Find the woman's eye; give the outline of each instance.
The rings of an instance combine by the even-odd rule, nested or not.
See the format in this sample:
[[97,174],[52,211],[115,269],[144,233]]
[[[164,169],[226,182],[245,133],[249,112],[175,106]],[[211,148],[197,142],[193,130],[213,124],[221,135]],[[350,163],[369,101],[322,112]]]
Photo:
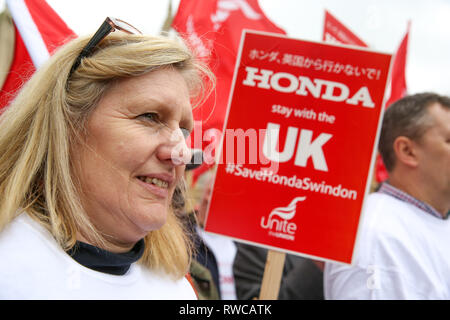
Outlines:
[[[158,113],[153,112],[149,112],[147,113],[143,113],[136,118],[146,122],[150,122],[156,124],[165,125],[160,117]],[[190,130],[186,128],[180,127],[180,129],[184,138],[187,139],[190,135],[191,134]]]
[[138,118],[140,118],[146,121],[159,122],[161,122],[160,121],[159,117],[157,113],[143,113],[145,114],[141,114]]

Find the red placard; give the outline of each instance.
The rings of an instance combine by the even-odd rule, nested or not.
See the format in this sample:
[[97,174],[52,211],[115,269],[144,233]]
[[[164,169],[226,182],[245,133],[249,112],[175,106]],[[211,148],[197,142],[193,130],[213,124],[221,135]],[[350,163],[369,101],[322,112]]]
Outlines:
[[235,72],[225,128],[225,132],[205,226],[206,231],[231,237],[237,240],[287,252],[328,260],[351,263],[353,255],[363,201],[369,188],[372,163],[382,115],[383,99],[390,66],[391,55],[363,49],[298,40],[279,35],[244,30]]

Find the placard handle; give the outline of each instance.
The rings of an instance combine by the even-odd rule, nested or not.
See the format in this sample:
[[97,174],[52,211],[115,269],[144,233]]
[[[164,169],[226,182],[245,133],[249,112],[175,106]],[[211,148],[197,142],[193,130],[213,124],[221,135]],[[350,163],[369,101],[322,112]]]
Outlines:
[[281,281],[281,279],[285,261],[286,253],[273,250],[269,250],[268,252],[261,288],[259,300],[274,300],[278,299],[279,292]]

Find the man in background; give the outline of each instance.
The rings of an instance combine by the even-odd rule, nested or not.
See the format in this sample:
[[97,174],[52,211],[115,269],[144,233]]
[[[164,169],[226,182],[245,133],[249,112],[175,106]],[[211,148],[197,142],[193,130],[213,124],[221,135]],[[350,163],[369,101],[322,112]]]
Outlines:
[[352,267],[335,263],[326,263],[324,273],[325,299],[450,299],[450,219],[447,219],[450,207],[450,98],[432,93],[424,93],[408,96],[392,104],[386,111],[383,122],[379,144],[379,150],[389,175],[388,181],[382,184],[378,191],[369,196],[364,206],[359,242],[358,254]]

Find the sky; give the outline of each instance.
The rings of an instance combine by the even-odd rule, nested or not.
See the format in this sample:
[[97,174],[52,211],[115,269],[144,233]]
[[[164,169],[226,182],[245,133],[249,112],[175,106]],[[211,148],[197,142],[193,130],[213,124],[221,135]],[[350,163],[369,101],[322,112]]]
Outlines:
[[[406,73],[408,93],[431,91],[450,96],[450,0],[285,0],[259,0],[260,5],[268,18],[287,32],[288,36],[299,39],[318,41],[322,39],[323,22],[325,8],[356,34],[374,50],[393,54],[397,49],[407,29],[408,20],[411,21]],[[117,17],[131,23],[146,33],[159,33],[167,13],[168,3],[172,1],[173,13],[178,8],[179,0],[78,0],[74,1],[62,0],[46,0],[78,35],[95,32],[106,16]],[[4,1],[0,0],[0,9]]]

